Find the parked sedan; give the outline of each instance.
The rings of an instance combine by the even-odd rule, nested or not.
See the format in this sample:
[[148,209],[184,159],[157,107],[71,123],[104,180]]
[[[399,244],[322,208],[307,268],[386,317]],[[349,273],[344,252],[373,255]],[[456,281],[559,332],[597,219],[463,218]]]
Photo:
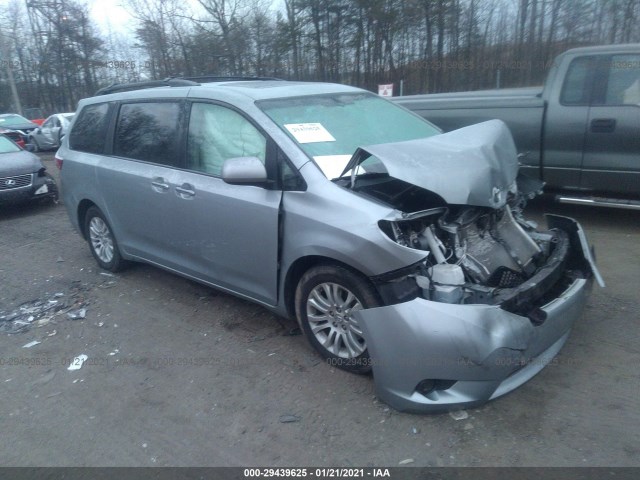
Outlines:
[[59,113],[48,117],[41,126],[32,131],[28,137],[28,143],[33,146],[34,151],[57,149],[60,145],[62,139],[67,132],[74,115],[74,113]]
[[14,142],[5,136],[0,134],[0,204],[13,203],[48,198],[55,202],[59,196],[56,184],[52,177],[47,173],[45,167],[37,156],[21,148]]
[[20,115],[12,113],[7,114],[0,114],[0,133],[5,135],[18,144],[23,147],[30,132],[39,127],[38,125]]

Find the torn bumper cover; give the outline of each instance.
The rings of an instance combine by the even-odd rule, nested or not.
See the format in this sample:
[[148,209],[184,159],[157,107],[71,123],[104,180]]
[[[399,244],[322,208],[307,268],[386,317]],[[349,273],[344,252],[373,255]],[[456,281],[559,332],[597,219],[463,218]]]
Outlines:
[[367,343],[378,397],[400,411],[425,412],[477,405],[510,392],[530,379],[545,367],[564,345],[574,322],[581,314],[587,299],[594,275],[600,283],[601,278],[588,249],[585,236],[577,222],[566,217],[548,216],[549,226],[561,226],[570,236],[573,264],[583,264],[584,278],[574,278],[552,299],[537,308],[543,312],[543,322],[534,322],[530,318],[504,310],[500,305],[461,305],[435,302],[420,298],[394,305],[354,312],[354,316],[363,330]]

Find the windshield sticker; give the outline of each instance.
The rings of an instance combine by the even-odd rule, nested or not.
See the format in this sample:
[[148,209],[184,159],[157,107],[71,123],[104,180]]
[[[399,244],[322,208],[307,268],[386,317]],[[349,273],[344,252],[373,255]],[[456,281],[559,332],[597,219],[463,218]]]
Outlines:
[[302,123],[298,124],[284,124],[285,128],[293,135],[297,142],[301,144],[325,142],[336,142],[335,138],[319,123]]

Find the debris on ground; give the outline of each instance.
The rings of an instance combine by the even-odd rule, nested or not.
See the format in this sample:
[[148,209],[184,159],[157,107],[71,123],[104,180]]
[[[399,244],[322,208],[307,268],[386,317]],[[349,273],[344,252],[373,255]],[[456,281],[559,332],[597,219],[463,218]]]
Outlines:
[[72,320],[76,320],[83,319],[86,317],[87,308],[81,308],[79,309],[70,311],[67,313],[67,317]]
[[401,460],[399,463],[399,465],[405,465],[410,464],[414,462],[414,459],[410,458],[406,458],[408,459]]
[[65,302],[58,300],[57,294],[44,300],[40,299],[34,300],[21,304],[14,310],[8,313],[0,312],[0,332],[11,334],[22,333],[27,331],[34,325],[42,325],[46,324],[63,309],[66,307]]
[[55,322],[55,318],[66,313],[72,313],[67,317],[73,320],[84,318],[87,302],[84,294],[92,287],[75,280],[71,285],[70,292],[67,296],[62,292],[51,294],[46,293],[44,298],[32,300],[24,303],[9,312],[0,311],[0,333],[14,334],[23,333],[35,326],[41,327]]
[[460,410],[458,411],[452,411],[448,414],[456,421],[468,419],[469,415],[465,410]]
[[419,431],[416,427],[412,427],[411,430],[412,434],[416,435],[420,432]]
[[119,349],[115,349],[114,351],[109,353],[108,355],[111,356],[113,356],[117,354],[118,352],[119,354]]
[[79,370],[82,366],[84,362],[88,359],[88,355],[82,354],[76,357],[75,357],[71,363],[68,368],[69,371]]
[[35,340],[23,345],[22,349],[23,348],[30,348],[41,343],[40,341]]
[[299,422],[302,418],[296,415],[286,414],[285,415],[281,415],[279,419],[280,423],[290,423]]
[[57,263],[61,263],[65,261],[64,260],[61,256],[58,256],[57,261]]

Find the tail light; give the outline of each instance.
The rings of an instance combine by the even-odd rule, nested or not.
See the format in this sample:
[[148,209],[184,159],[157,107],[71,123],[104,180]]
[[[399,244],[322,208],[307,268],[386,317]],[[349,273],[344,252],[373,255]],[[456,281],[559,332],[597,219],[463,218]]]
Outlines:
[[55,159],[55,163],[58,169],[61,170],[63,166],[63,159],[58,152],[57,154],[56,152],[54,159]]

